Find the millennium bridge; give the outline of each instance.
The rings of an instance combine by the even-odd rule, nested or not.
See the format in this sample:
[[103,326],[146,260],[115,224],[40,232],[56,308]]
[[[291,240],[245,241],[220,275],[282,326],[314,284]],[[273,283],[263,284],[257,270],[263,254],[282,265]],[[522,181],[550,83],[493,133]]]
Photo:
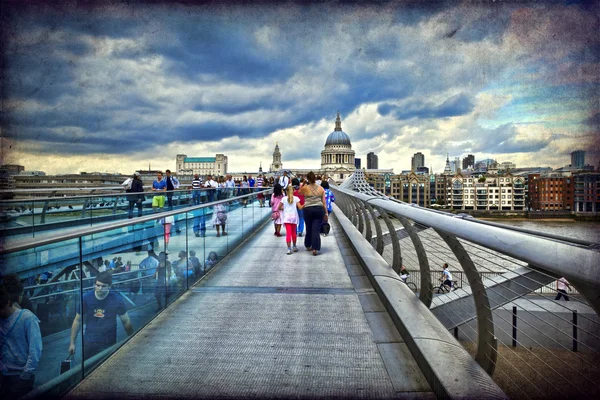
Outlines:
[[[398,202],[373,190],[358,171],[340,186],[331,185],[336,197],[329,236],[322,236],[322,252],[316,257],[304,250],[303,237],[298,238],[300,251],[286,256],[285,239],[274,235],[270,206],[260,198],[271,196],[268,188],[244,195],[219,192],[209,196],[203,191],[201,204],[194,205],[190,191],[175,191],[173,210],[153,214],[148,195],[140,218],[127,219],[127,194],[112,192],[63,197],[58,193],[35,193],[40,197],[1,201],[2,275],[16,273],[25,283],[25,290],[41,323],[43,349],[34,388],[26,397],[116,398],[598,398],[600,392],[600,244],[511,227]],[[72,322],[85,292],[92,291],[96,276],[107,263],[114,267],[112,291],[124,300],[135,333],[128,335],[117,319],[117,343],[90,358],[82,350],[85,330],[78,335],[75,355],[66,369]],[[555,301],[557,279],[564,276],[573,287],[569,301]],[[448,263],[456,284],[455,291],[440,285],[441,265]],[[159,254],[167,249],[171,268],[161,279],[156,279]],[[218,235],[212,223],[219,212],[226,214],[225,228]],[[399,276],[402,265],[410,273],[405,281]]]

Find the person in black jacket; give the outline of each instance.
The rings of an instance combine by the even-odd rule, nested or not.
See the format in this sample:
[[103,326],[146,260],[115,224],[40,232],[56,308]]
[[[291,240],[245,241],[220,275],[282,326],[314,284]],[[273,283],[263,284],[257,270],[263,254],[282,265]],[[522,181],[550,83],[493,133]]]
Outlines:
[[[129,204],[128,217],[129,219],[133,218],[133,213],[134,205],[136,205],[138,212],[138,217],[142,216],[143,205],[144,197],[142,193],[144,192],[143,185],[139,172],[135,172],[132,179],[131,187],[126,190],[127,193],[133,193],[128,196]],[[134,193],[139,193],[136,195],[132,194]]]

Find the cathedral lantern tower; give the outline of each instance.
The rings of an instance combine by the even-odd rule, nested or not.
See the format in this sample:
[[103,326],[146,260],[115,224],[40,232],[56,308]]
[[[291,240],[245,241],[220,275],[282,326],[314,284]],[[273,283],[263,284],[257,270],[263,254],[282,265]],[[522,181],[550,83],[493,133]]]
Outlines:
[[274,173],[275,173],[281,170],[282,168],[281,153],[278,146],[278,144],[276,141],[276,145],[273,154],[273,160],[269,170],[269,172]]

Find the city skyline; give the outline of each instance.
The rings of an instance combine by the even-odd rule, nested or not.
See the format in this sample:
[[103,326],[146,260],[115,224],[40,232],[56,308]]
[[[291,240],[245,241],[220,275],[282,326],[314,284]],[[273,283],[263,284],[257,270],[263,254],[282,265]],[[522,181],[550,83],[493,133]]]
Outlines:
[[2,33],[5,66],[3,72],[2,163],[25,165],[28,170],[43,170],[50,174],[86,171],[118,171],[126,173],[151,164],[153,169],[174,169],[176,153],[207,157],[221,152],[229,156],[230,171],[257,171],[259,164],[269,165],[275,142],[279,142],[284,168],[318,168],[320,152],[340,110],[344,128],[359,159],[374,151],[382,168],[392,168],[397,172],[410,169],[411,155],[420,151],[433,172],[442,172],[448,152],[451,158],[474,154],[476,160],[490,158],[523,166],[561,167],[570,163],[571,151],[586,150],[586,163],[597,166],[600,160],[598,90],[600,75],[599,3],[554,1],[513,4],[486,2],[438,3],[392,2],[377,6],[319,5],[250,6],[114,5],[86,8],[44,4],[31,5],[9,4],[4,8],[5,22]]

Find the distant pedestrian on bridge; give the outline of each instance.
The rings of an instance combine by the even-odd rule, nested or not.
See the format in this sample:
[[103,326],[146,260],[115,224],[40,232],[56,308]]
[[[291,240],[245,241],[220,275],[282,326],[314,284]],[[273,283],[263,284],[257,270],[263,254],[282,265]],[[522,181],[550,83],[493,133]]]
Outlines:
[[290,184],[290,180],[288,176],[287,175],[287,171],[283,171],[283,175],[280,177],[278,182],[281,186],[284,192],[285,193],[289,184]]
[[110,290],[112,283],[112,274],[108,272],[102,272],[96,277],[94,290],[83,294],[82,304],[77,303],[77,311],[72,325],[70,338],[69,353],[74,355],[76,347],[75,343],[82,324],[82,314],[85,327],[83,336],[84,340],[83,349],[85,359],[89,358],[117,343],[117,328],[116,317],[119,317],[127,334],[132,335],[134,331],[122,296]]
[[159,260],[154,277],[156,281],[155,292],[155,298],[157,302],[157,308],[155,312],[161,311],[162,307],[162,301],[166,296],[166,288],[169,282],[167,280],[169,276],[169,279],[172,275],[172,268],[171,263],[167,260],[168,256],[164,252],[160,252],[158,258]]
[[152,191],[161,193],[154,196],[152,202],[153,211],[157,212],[159,207],[162,212],[164,209],[165,199],[165,195],[163,194],[167,189],[165,180],[164,180],[161,172],[157,172],[157,179],[153,183],[152,187]]
[[317,256],[321,248],[321,240],[320,236],[321,226],[323,222],[328,220],[328,213],[327,209],[324,189],[316,183],[315,173],[311,171],[306,175],[309,183],[300,189],[299,193],[305,196],[304,215],[306,226],[306,234],[304,244],[307,250],[312,251],[313,255]]
[[321,186],[325,190],[325,194],[327,209],[328,213],[331,214],[332,212],[332,202],[335,202],[335,196],[333,192],[331,190],[328,182],[326,181],[322,181]]
[[208,188],[207,192],[208,200],[209,203],[214,201],[215,197],[216,190],[218,187],[218,185],[216,181],[214,181],[212,175],[208,175],[205,184],[204,183],[205,188]]
[[[259,174],[256,180],[256,190],[259,191],[263,190],[263,175]],[[265,199],[264,194],[260,193],[257,196],[258,202],[259,200],[259,205],[261,208],[264,207],[265,203]]]
[[[300,204],[304,207],[305,201],[304,195],[300,194],[300,190],[303,185],[303,180],[301,184],[301,180],[296,177],[292,179],[292,183],[294,190],[294,196],[297,196],[300,200]],[[304,218],[303,207],[298,209],[298,217],[297,232],[297,236],[302,237],[304,230]]]
[[232,177],[233,176],[228,174],[226,177],[225,185],[226,191],[226,198],[230,198],[234,197],[235,185],[236,187],[235,182]]
[[158,221],[163,225],[164,229],[164,250],[166,254],[169,254],[168,250],[168,246],[170,241],[172,226],[175,222],[174,217],[172,216],[168,216],[164,218],[162,218]]
[[173,205],[172,201],[173,193],[174,190],[179,189],[180,185],[180,184],[179,180],[175,177],[171,175],[171,171],[168,169],[164,172],[166,172],[165,183],[166,181],[166,195],[167,199],[168,209],[171,210],[173,209]]
[[199,174],[194,174],[194,178],[191,183],[192,195],[192,205],[199,205],[200,203],[201,195],[202,181],[199,176]]
[[443,281],[443,284],[449,287],[452,292],[454,289],[452,281],[452,276],[448,268],[448,264],[444,262],[442,274],[439,280]]
[[226,208],[224,204],[220,203],[213,206],[213,219],[212,221],[213,225],[216,229],[216,236],[219,237],[221,236],[220,229],[222,229],[222,235],[225,236],[227,235],[226,228],[226,223],[227,217]]
[[571,287],[568,281],[563,277],[561,277],[561,278],[557,280],[557,290],[558,292],[554,300],[560,300],[561,296],[565,298],[565,301],[569,301],[569,297],[567,295],[567,288],[570,292],[571,291]]
[[281,213],[279,206],[284,196],[281,185],[278,182],[274,187],[270,202],[272,210],[272,215],[271,217],[274,223],[274,228],[275,230],[274,235],[280,237],[281,226],[282,222]]
[[[240,195],[245,195],[249,194],[250,190],[249,188],[250,188],[248,179],[246,175],[243,175],[242,181],[240,183]],[[242,198],[241,203],[244,207],[245,208],[247,207],[248,199],[249,198]]]
[[128,208],[128,217],[129,219],[133,218],[133,212],[134,206],[137,206],[137,216],[140,217],[143,215],[143,202],[145,199],[143,194],[144,190],[142,182],[140,172],[134,172],[130,187],[125,191],[130,194],[128,194],[129,207]]

